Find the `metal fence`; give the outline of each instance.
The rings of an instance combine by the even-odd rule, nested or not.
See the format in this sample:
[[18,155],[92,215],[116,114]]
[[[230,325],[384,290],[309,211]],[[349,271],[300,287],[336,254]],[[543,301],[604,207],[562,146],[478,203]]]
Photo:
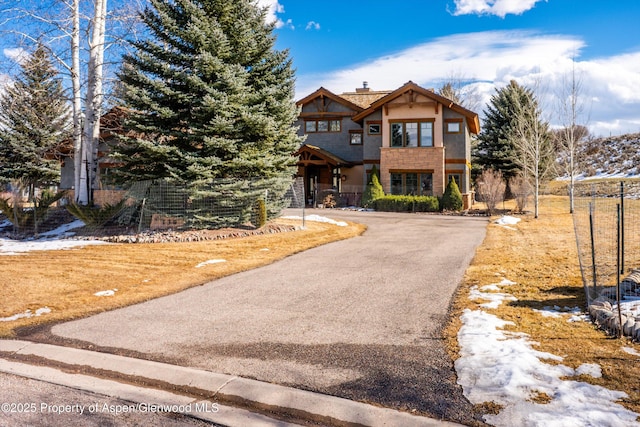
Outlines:
[[615,300],[628,296],[640,294],[640,289],[631,282],[625,282],[623,289],[618,285],[635,270],[640,270],[640,182],[636,181],[579,183],[574,188],[574,213],[573,217],[581,271],[588,303],[600,296],[605,295]]
[[175,183],[167,180],[146,181],[134,183],[126,190],[109,193],[110,201],[101,204],[102,217],[97,217],[95,212],[93,218],[80,218],[93,223],[89,226],[95,229],[120,228],[124,227],[138,231],[170,229],[212,229],[230,227],[258,227],[264,222],[279,216],[284,208],[304,205],[303,187],[296,181],[282,182],[278,180],[263,179],[247,180],[221,179],[204,184],[192,185]]

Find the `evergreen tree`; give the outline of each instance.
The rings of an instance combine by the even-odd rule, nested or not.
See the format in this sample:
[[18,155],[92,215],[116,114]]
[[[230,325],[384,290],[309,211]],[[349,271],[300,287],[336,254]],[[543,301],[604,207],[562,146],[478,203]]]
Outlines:
[[362,197],[361,203],[363,207],[372,207],[374,201],[379,198],[384,196],[384,191],[382,186],[379,181],[379,174],[377,169],[374,164],[370,174],[370,179],[366,186],[364,191]]
[[518,174],[521,170],[517,160],[518,154],[514,145],[512,134],[516,119],[516,105],[528,102],[532,97],[531,92],[513,80],[506,87],[496,90],[484,112],[483,130],[478,136],[478,143],[474,151],[474,162],[478,163],[484,169],[492,169],[500,172],[507,181]]
[[29,189],[31,198],[37,186],[54,184],[59,181],[60,171],[59,161],[55,158],[58,147],[69,134],[70,124],[70,108],[65,99],[63,87],[46,49],[39,44],[33,53],[21,66],[21,70],[15,81],[7,86],[0,96],[0,180],[17,182]]
[[451,179],[448,184],[443,195],[442,200],[442,210],[460,211],[463,207],[462,195],[457,184],[454,179]]
[[[255,0],[150,0],[151,5],[141,15],[149,31],[150,39],[133,43],[134,53],[124,56],[124,64],[120,73],[122,101],[132,112],[124,124],[129,136],[119,143],[114,155],[123,165],[115,173],[120,181],[166,178],[184,184],[202,184],[220,178],[233,180],[236,188],[243,188],[242,182],[259,179],[270,192],[270,200],[276,200],[289,186],[295,171],[296,160],[293,154],[301,142],[293,125],[297,117],[297,108],[294,102],[294,72],[287,51],[274,50],[274,25],[265,23],[265,10],[258,7]],[[272,215],[279,206],[266,206]]]

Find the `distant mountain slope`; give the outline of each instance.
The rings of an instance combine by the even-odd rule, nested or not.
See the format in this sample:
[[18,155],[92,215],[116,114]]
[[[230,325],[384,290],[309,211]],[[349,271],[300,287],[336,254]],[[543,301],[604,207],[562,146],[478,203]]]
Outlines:
[[580,176],[586,178],[595,177],[640,177],[640,133],[598,138],[588,141],[581,147],[577,154]]

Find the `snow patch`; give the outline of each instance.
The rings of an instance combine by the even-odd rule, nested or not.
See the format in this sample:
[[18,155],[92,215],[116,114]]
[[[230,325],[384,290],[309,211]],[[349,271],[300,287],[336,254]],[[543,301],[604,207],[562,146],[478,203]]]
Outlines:
[[0,238],[0,255],[16,255],[34,251],[59,250],[82,247],[92,245],[97,245],[110,244],[107,242],[96,240],[77,240],[63,239],[76,234],[70,231],[71,230],[84,226],[83,221],[77,220],[63,225],[53,230],[40,234],[38,239],[16,240]]
[[[347,222],[341,221],[336,221],[332,219],[321,216],[319,215],[313,214],[304,217],[304,220],[309,221],[327,223],[332,224],[338,226],[348,226]],[[303,217],[297,216],[283,216],[282,219],[288,219],[303,220]]]
[[[495,426],[602,426],[619,427],[638,426],[637,414],[616,403],[620,399],[627,397],[626,393],[612,390],[582,382],[560,379],[578,374],[598,375],[600,370],[596,365],[583,365],[575,371],[561,364],[549,364],[542,360],[562,361],[561,357],[533,349],[534,344],[527,334],[504,331],[504,326],[513,324],[481,310],[465,309],[461,317],[463,324],[459,331],[460,357],[455,363],[459,383],[463,388],[464,395],[474,404],[492,401],[504,407],[497,415],[484,415],[485,422]],[[531,398],[542,393],[552,398],[547,404],[537,404]]]
[[15,314],[8,317],[0,318],[0,321],[4,322],[13,321],[23,318],[39,317],[41,315],[50,313],[51,309],[45,306],[36,310],[34,314],[30,309],[28,309],[22,313]]
[[602,373],[601,368],[599,365],[595,364],[583,364],[577,368],[575,373],[577,374],[575,375],[588,375],[594,378],[600,378],[602,377]]
[[202,262],[195,266],[195,268],[199,268],[203,267],[207,265],[221,263],[223,263],[227,261],[223,259],[211,259],[213,260],[209,260]]
[[640,352],[639,352],[633,348],[629,347],[622,347],[622,350],[629,354],[640,357]]
[[101,291],[94,293],[94,295],[99,297],[110,296],[114,296],[116,291],[119,290],[114,288],[115,289],[109,290]]
[[505,215],[493,222],[495,223],[495,224],[504,226],[507,225],[516,225],[522,219],[511,216],[509,216]]

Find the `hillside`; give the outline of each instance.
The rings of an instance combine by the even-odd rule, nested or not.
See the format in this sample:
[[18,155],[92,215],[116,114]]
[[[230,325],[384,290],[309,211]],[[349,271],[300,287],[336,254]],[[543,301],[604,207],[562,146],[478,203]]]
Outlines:
[[640,133],[631,134],[616,136],[597,138],[587,141],[580,149],[577,156],[581,178],[621,178],[640,177]]

